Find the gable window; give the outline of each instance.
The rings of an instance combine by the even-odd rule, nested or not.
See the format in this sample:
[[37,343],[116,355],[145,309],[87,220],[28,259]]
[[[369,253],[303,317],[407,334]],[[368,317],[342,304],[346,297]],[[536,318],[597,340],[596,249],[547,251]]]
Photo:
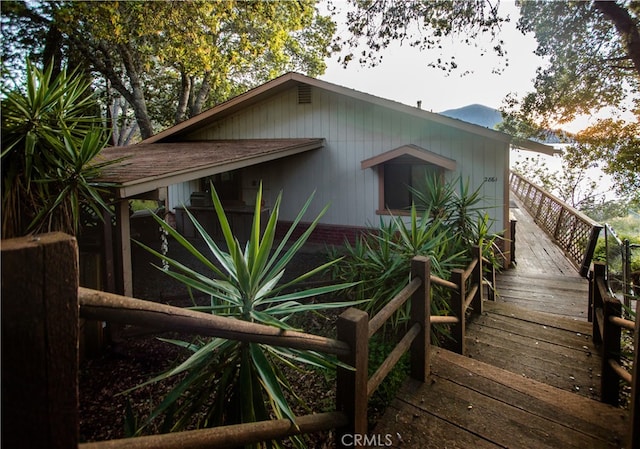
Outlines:
[[446,170],[456,171],[456,161],[413,145],[406,145],[362,161],[360,165],[362,169],[376,168],[378,173],[378,214],[385,214],[389,211],[402,214],[407,212],[414,200],[413,190],[424,191],[426,187],[426,178],[435,176],[443,180]]
[[383,186],[383,201],[384,209],[395,210],[405,210],[409,209],[414,201],[414,194],[411,190],[424,191],[425,187],[425,180],[427,176],[437,176],[442,179],[444,174],[444,169],[432,164],[422,163],[420,160],[415,163],[400,161],[390,161],[378,167]]

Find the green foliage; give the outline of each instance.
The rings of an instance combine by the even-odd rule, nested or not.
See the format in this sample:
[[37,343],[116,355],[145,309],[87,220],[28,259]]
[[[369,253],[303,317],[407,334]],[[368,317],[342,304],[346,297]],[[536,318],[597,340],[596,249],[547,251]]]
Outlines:
[[520,1],[521,15],[518,26],[524,33],[533,32],[538,42],[536,54],[545,58],[548,64],[538,69],[534,91],[521,98],[507,97],[505,109],[506,117],[501,130],[522,137],[541,137],[547,129],[568,123],[582,115],[594,117],[606,116],[575,135],[569,151],[574,153],[574,160],[586,165],[598,163],[605,172],[613,177],[618,195],[640,201],[638,194],[640,187],[638,176],[640,155],[638,107],[640,103],[640,46],[634,43],[640,41],[639,10],[631,3],[587,1],[583,2],[556,2]]
[[[345,253],[344,259],[333,267],[332,274],[335,279],[348,282],[359,280],[363,281],[348,291],[351,297],[359,300],[368,299],[363,309],[373,316],[406,285],[410,277],[411,258],[419,255],[430,257],[432,274],[448,280],[452,269],[465,267],[471,260],[471,249],[473,245],[479,245],[488,259],[499,263],[494,253],[496,236],[489,233],[488,217],[478,205],[481,199],[478,189],[471,192],[468,185],[458,180],[443,184],[438,177],[428,177],[425,182],[426,190],[421,192],[414,191],[414,195],[421,203],[422,213],[413,205],[408,220],[392,215],[387,224],[381,221],[377,230],[361,237],[353,246],[347,242],[341,252]],[[446,314],[449,309],[448,301],[450,293],[442,287],[432,284],[432,315]],[[393,327],[409,319],[408,303],[394,318]],[[444,328],[437,328],[438,333]]]
[[600,178],[592,179],[589,175],[588,170],[592,165],[578,156],[576,152],[570,149],[565,149],[561,156],[561,162],[562,166],[560,170],[552,170],[540,155],[527,157],[514,163],[513,171],[546,190],[574,208],[581,210],[593,210],[599,202],[603,200],[605,193],[598,191]]
[[96,98],[90,93],[90,84],[76,74],[67,74],[65,69],[58,76],[52,77],[53,66],[49,65],[45,71],[40,71],[27,61],[26,87],[22,90],[3,91],[2,112],[2,202],[3,218],[2,233],[3,237],[19,236],[31,232],[61,231],[74,234],[78,231],[82,209],[87,208],[97,216],[101,216],[101,209],[109,210],[101,196],[107,184],[96,181],[102,169],[110,164],[98,161],[96,157],[106,144],[108,136],[99,118],[94,115],[96,108]]
[[321,16],[312,0],[294,1],[160,1],[119,1],[3,2],[3,31],[7,31],[11,45],[2,48],[9,56],[21,51],[39,55],[44,47],[53,47],[50,36],[58,36],[57,46],[69,60],[101,75],[100,84],[107,80],[105,87],[107,96],[113,97],[115,92],[130,105],[143,139],[151,136],[155,127],[165,127],[200,113],[203,109],[226,100],[231,96],[288,71],[300,71],[315,77],[324,72],[326,55],[336,25],[327,17]]
[[[375,424],[376,421],[385,410],[395,397],[409,373],[410,367],[409,353],[405,353],[400,359],[396,365],[378,387],[369,400],[368,407],[368,416],[370,425]],[[395,340],[386,338],[382,335],[376,334],[369,340],[369,357],[368,372],[370,378],[384,361],[397,344]]]
[[[195,271],[179,262],[146,247],[150,251],[169,265],[168,275],[188,286],[211,297],[211,305],[204,307],[194,307],[202,312],[277,327],[284,330],[294,329],[289,323],[295,315],[356,304],[334,302],[310,303],[303,300],[351,287],[354,283],[348,283],[296,291],[296,285],[335,263],[331,262],[314,269],[288,282],[280,283],[287,265],[306,241],[326,209],[320,214],[298,239],[291,241],[291,236],[311,203],[310,197],[282,241],[276,245],[275,234],[281,200],[279,195],[261,236],[260,207],[262,199],[262,187],[258,191],[251,235],[244,249],[233,235],[219,198],[212,186],[212,199],[223,234],[227,251],[223,250],[194,218],[190,217],[213,257],[213,262],[167,224],[156,217],[160,225],[193,256],[204,264],[213,276]],[[196,420],[198,428],[271,419],[273,417],[295,420],[288,398],[304,403],[296,394],[282,370],[283,365],[299,371],[301,364],[324,368],[334,368],[334,359],[320,353],[216,338],[210,339],[197,338],[193,341],[166,340],[187,349],[193,353],[189,358],[174,368],[148,382],[156,382],[181,374],[185,375],[142,424],[137,433],[163,415],[167,430],[181,430]]]
[[[436,2],[432,1],[414,2],[397,2],[350,0],[347,12],[348,36],[338,36],[333,45],[338,48],[346,48],[351,51],[341,57],[340,61],[346,66],[357,56],[353,53],[363,44],[369,48],[358,52],[358,63],[363,64],[376,65],[382,61],[381,51],[385,49],[394,41],[400,41],[420,50],[421,54],[429,56],[428,66],[451,72],[458,68],[459,61],[453,56],[442,55],[441,42],[446,39],[457,39],[466,45],[480,47],[480,51],[492,51],[500,56],[504,56],[503,41],[498,38],[500,26],[506,20],[499,16],[497,7],[490,2],[479,0],[459,2]],[[487,50],[479,42],[479,36],[490,34],[490,44],[486,44]],[[331,2],[331,6],[335,8],[338,2]]]

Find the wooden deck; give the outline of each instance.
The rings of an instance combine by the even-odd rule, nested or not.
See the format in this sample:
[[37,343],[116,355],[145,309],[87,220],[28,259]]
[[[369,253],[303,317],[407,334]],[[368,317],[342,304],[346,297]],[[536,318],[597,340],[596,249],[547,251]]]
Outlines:
[[515,203],[511,214],[518,220],[516,236],[516,267],[499,275],[497,280],[498,296],[496,302],[485,302],[483,314],[467,325],[467,354],[463,356],[441,349],[436,350],[432,361],[430,382],[407,381],[372,433],[376,435],[391,435],[395,448],[599,448],[622,447],[628,423],[625,411],[596,401],[600,388],[600,359],[591,339],[591,324],[587,322],[588,284],[554,244],[535,224],[529,215]]
[[565,256],[561,249],[537,226],[532,218],[516,199],[512,201],[510,210],[512,218],[517,220],[516,237],[515,266],[499,274],[497,280],[499,296],[498,300],[531,310],[565,316],[573,319],[587,321],[588,282],[580,276],[577,270]]
[[371,433],[378,435],[391,435],[394,448],[511,448],[515,449],[570,448],[610,448],[621,447],[627,423],[624,411],[504,370],[485,363],[444,350],[437,350],[432,360],[432,380],[424,384],[413,380],[407,381],[377,426]]

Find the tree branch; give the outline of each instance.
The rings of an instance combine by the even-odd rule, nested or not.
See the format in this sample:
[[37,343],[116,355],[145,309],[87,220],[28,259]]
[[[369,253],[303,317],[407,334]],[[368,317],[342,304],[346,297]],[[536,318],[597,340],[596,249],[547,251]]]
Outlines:
[[640,33],[634,21],[625,8],[621,7],[616,1],[594,1],[594,8],[599,11],[609,20],[613,23],[633,64],[639,77],[640,75]]

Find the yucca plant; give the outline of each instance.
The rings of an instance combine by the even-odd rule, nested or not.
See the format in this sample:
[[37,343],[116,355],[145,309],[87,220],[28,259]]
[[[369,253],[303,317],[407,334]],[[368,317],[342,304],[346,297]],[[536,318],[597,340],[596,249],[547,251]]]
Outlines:
[[[340,291],[355,284],[347,283],[295,291],[294,287],[315,274],[322,272],[337,261],[326,263],[288,282],[281,282],[287,266],[306,241],[327,208],[322,211],[298,239],[290,241],[294,231],[309,207],[313,196],[307,201],[282,240],[276,245],[275,235],[281,200],[281,194],[276,200],[269,218],[261,235],[260,208],[262,201],[262,186],[258,191],[250,237],[244,249],[234,236],[216,191],[212,186],[212,200],[224,236],[225,250],[211,238],[194,217],[190,217],[207,247],[211,260],[160,218],[155,218],[170,235],[209,270],[210,274],[198,272],[173,259],[146,247],[150,251],[169,265],[167,274],[192,289],[211,296],[210,305],[195,308],[203,312],[277,327],[281,329],[293,329],[289,322],[294,315],[348,306],[355,302],[336,302],[304,303],[305,299]],[[287,418],[295,423],[295,417],[288,399],[293,398],[302,404],[282,370],[285,366],[300,370],[300,364],[333,369],[336,360],[323,354],[254,343],[244,343],[219,338],[209,339],[200,338],[193,341],[165,340],[190,350],[192,355],[176,367],[152,379],[148,383],[156,382],[184,373],[183,377],[138,429],[138,435],[155,419],[164,414],[164,431],[183,429],[195,420],[198,427],[207,427],[233,423],[253,422],[273,418]]]
[[97,182],[101,170],[113,162],[98,162],[96,156],[106,145],[109,135],[97,114],[97,101],[90,89],[90,84],[77,73],[68,74],[64,69],[56,78],[52,76],[52,64],[42,72],[27,61],[26,87],[6,92],[3,88],[2,113],[2,208],[3,214],[2,237],[14,237],[33,232],[60,231],[77,234],[82,209],[92,210],[96,216],[102,217],[100,211],[109,209],[101,196],[110,184]]
[[[490,226],[489,217],[479,205],[481,199],[480,188],[473,191],[459,179],[444,184],[439,176],[426,176],[423,190],[412,190],[416,203],[411,207],[408,217],[391,216],[387,223],[381,222],[379,229],[361,238],[354,246],[347,244],[343,250],[346,258],[332,269],[333,278],[343,281],[363,280],[362,284],[349,291],[353,299],[369,299],[365,309],[373,316],[406,285],[409,279],[411,259],[417,255],[428,256],[431,262],[432,273],[444,279],[449,279],[452,268],[465,268],[471,260],[471,248],[475,245],[481,246],[486,258],[497,263],[497,259],[491,249],[496,248],[495,241],[498,237],[489,233]],[[448,314],[450,291],[433,284],[432,314]],[[409,316],[408,305],[394,316],[393,326],[406,322]],[[446,327],[435,327],[434,342],[446,338]]]

